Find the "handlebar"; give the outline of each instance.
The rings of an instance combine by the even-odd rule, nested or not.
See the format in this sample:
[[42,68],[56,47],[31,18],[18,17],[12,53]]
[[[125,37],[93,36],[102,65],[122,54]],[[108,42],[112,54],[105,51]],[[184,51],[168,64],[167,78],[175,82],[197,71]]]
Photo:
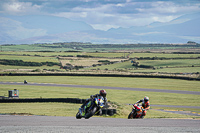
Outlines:
[[132,104],[127,104],[129,105],[133,105],[138,104],[140,103],[136,103]]

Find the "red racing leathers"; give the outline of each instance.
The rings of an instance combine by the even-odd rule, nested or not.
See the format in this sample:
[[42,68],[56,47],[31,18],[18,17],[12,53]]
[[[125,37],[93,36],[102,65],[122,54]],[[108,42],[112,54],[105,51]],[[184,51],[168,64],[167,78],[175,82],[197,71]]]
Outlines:
[[146,110],[149,110],[150,108],[150,102],[148,101],[146,101],[143,99],[136,102],[137,103],[141,103],[142,101],[142,107],[144,108],[143,112],[143,116],[147,115],[146,114]]

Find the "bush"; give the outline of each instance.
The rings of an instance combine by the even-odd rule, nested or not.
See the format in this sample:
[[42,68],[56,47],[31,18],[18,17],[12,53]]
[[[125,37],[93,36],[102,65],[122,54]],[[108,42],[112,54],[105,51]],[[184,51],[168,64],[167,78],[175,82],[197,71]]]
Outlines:
[[38,69],[34,69],[36,70],[32,70],[32,72],[40,72],[42,70]]
[[51,62],[25,62],[22,60],[12,60],[0,59],[0,64],[5,65],[21,66],[40,66],[44,65],[51,66],[56,65],[61,66],[61,63]]

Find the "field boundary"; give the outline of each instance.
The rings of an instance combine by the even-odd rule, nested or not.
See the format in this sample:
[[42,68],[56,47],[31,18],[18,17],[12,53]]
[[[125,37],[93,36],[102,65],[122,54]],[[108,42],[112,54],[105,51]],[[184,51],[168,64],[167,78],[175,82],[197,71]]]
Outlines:
[[[28,98],[24,99],[16,98],[9,99],[11,98],[2,98],[1,100],[0,98],[0,103],[37,103],[46,102],[44,103],[50,102],[54,102],[69,103],[83,104],[86,100],[87,99],[71,98],[32,98],[26,99]],[[102,113],[103,115],[107,115],[111,116],[117,113],[116,109],[112,109],[104,108],[102,109]]]
[[200,76],[196,77],[191,77],[189,73],[189,75],[179,74],[170,74],[154,73],[119,73],[97,73],[99,74],[91,73],[0,73],[1,76],[87,76],[104,77],[131,77],[148,78],[163,78],[174,79],[191,80],[195,80],[200,81]]

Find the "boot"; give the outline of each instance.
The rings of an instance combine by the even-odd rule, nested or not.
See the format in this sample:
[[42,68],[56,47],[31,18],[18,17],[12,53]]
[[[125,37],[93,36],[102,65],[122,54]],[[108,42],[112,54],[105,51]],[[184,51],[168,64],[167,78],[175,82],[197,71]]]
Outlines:
[[88,107],[84,106],[82,109],[82,114],[80,114],[84,117],[85,116],[86,108]]

